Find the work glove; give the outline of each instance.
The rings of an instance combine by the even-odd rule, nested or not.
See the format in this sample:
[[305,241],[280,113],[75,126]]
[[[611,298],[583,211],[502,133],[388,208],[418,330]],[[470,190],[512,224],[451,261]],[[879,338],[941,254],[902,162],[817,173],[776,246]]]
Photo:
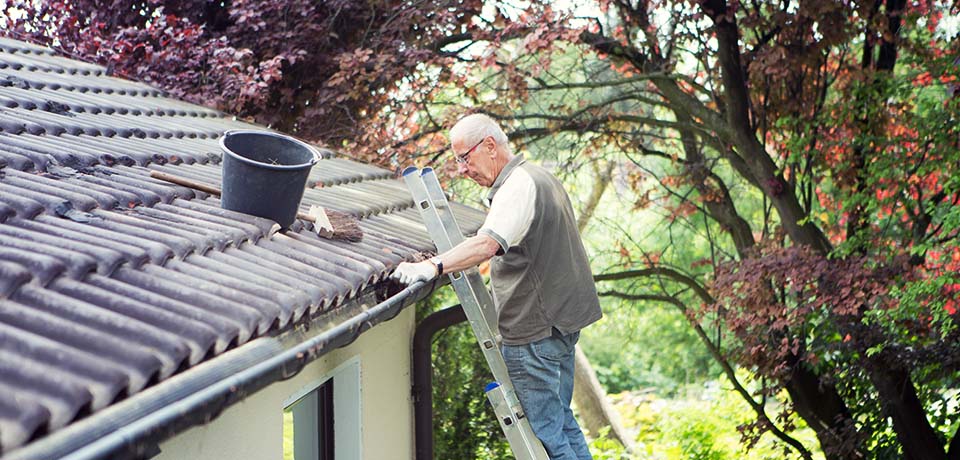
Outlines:
[[437,276],[437,268],[430,260],[414,263],[403,262],[398,267],[390,276],[390,278],[408,285],[418,281],[429,281],[433,279]]

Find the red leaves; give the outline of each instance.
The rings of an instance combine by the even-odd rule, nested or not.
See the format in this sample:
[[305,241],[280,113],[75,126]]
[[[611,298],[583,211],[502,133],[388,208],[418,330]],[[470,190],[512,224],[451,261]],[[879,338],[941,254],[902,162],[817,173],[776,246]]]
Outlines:
[[653,267],[657,266],[660,262],[662,256],[662,252],[648,252],[644,254],[644,262],[647,267]]
[[648,208],[653,202],[651,198],[651,194],[653,190],[646,190],[635,200],[633,205],[632,210],[636,211]]
[[[772,246],[768,243],[760,248],[755,256],[737,262],[719,265],[711,289],[718,303],[709,307],[707,312],[722,312],[725,325],[736,334],[750,364],[760,366],[767,375],[777,375],[786,359],[795,359],[804,353],[804,344],[809,336],[801,333],[813,320],[848,321],[852,318],[860,318],[867,310],[888,309],[896,306],[896,301],[888,295],[889,289],[903,273],[899,266],[888,265],[862,257],[852,257],[844,259],[829,259],[804,248],[793,247],[787,248]],[[845,334],[840,342],[846,343],[856,339]],[[769,341],[776,337],[774,344]]]
[[610,63],[610,69],[622,75],[627,78],[632,77],[636,75],[636,69],[632,63],[625,61],[618,65],[617,63],[613,62]]
[[[944,308],[948,315],[955,315],[960,307],[960,299],[957,298],[960,296],[960,283],[950,283],[943,286],[942,290],[942,294],[945,299],[943,308]],[[959,259],[956,256],[955,259]]]
[[633,264],[632,259],[631,253],[619,240],[615,243],[620,257],[620,264],[624,267],[629,267]]
[[669,212],[666,217],[671,222],[681,217],[688,217],[696,213],[698,209],[691,201],[683,201],[676,205],[670,204],[664,205],[664,208]]
[[691,269],[692,268],[698,268],[708,266],[712,266],[714,262],[710,259],[706,258],[702,258],[695,261],[690,264]]
[[916,76],[913,80],[913,85],[920,87],[929,86],[933,80],[933,78],[929,72],[924,72]]

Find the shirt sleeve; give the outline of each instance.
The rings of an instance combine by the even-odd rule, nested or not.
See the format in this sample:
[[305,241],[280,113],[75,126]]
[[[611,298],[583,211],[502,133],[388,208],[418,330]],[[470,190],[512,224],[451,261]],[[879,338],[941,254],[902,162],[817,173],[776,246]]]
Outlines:
[[493,199],[484,223],[477,234],[487,234],[499,243],[500,249],[496,255],[501,255],[508,251],[510,247],[518,245],[522,241],[530,227],[534,216],[536,196],[535,184],[527,172],[519,168],[514,171],[497,192]]

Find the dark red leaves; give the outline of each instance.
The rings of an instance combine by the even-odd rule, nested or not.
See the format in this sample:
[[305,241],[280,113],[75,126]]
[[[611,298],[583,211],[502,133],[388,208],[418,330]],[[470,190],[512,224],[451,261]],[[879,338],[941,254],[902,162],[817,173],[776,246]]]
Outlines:
[[[751,258],[719,266],[712,288],[718,303],[708,307],[707,313],[722,313],[723,321],[741,342],[748,362],[759,367],[765,374],[775,376],[790,368],[785,365],[800,358],[808,340],[828,341],[830,337],[817,337],[813,324],[824,322],[856,322],[869,310],[894,308],[897,301],[887,294],[893,281],[904,274],[901,266],[884,264],[864,257],[852,257],[845,259],[828,259],[805,248],[793,247],[785,248],[766,245]],[[841,341],[848,343],[851,339],[847,334]],[[827,326],[822,333],[837,330]]]
[[120,8],[99,0],[59,0],[23,4],[26,15],[6,15],[5,26],[17,34],[56,44],[61,51],[108,66],[119,76],[150,82],[182,98],[216,108],[305,138],[339,147],[348,139],[366,148],[373,139],[364,136],[378,113],[396,103],[386,92],[421,66],[447,60],[433,50],[438,41],[461,30],[481,8],[479,0],[446,0],[416,3],[392,0],[357,2],[348,0],[263,2],[244,0],[213,2],[202,0],[137,3],[144,8]]

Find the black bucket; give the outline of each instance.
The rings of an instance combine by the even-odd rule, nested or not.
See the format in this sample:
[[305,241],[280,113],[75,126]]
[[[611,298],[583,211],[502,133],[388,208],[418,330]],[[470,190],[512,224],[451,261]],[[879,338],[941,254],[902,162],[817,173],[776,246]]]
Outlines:
[[307,178],[311,168],[320,158],[318,151],[310,145],[291,137],[271,132],[251,130],[232,130],[226,132],[219,142],[223,151],[221,206],[226,209],[271,219],[285,229],[294,222],[305,187]]

